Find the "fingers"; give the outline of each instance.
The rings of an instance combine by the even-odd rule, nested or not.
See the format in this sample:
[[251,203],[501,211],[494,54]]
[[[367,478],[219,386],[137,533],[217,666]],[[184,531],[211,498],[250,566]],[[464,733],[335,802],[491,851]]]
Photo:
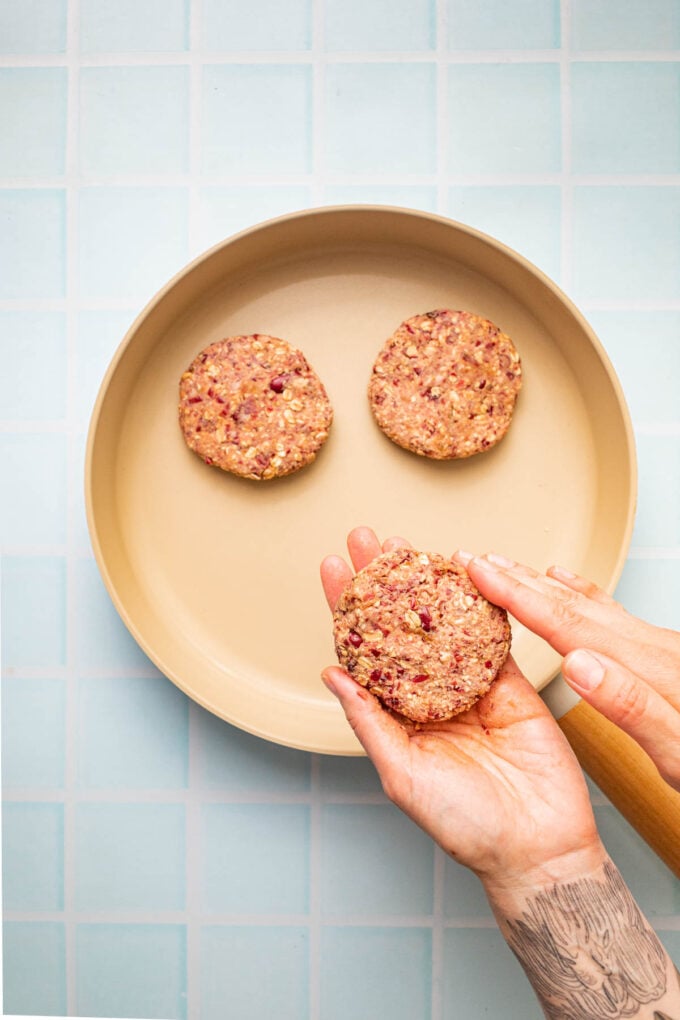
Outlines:
[[333,612],[343,590],[352,578],[352,571],[345,561],[341,557],[334,555],[329,555],[322,561],[320,571],[322,584],[329,607]]
[[575,574],[565,568],[557,565],[553,565],[547,570],[547,575],[554,578],[571,589],[582,594],[588,598],[606,605],[612,605],[616,604],[614,599],[608,594],[594,583]]
[[385,540],[382,545],[382,551],[386,553],[399,548],[412,548],[411,543],[407,540],[397,536],[393,536]]
[[680,713],[645,681],[612,659],[600,653],[578,649],[568,655],[563,662],[563,675],[568,684],[587,702],[636,740],[655,763],[661,774],[671,785],[680,790]]
[[390,775],[405,767],[409,741],[407,733],[397,721],[381,708],[376,698],[354,681],[345,671],[338,667],[329,667],[322,672],[322,679],[330,691],[337,697],[354,732],[376,767],[384,783],[389,780]]
[[361,570],[383,551],[379,541],[374,531],[368,527],[360,526],[352,530],[347,539],[347,546],[351,559],[356,571]]

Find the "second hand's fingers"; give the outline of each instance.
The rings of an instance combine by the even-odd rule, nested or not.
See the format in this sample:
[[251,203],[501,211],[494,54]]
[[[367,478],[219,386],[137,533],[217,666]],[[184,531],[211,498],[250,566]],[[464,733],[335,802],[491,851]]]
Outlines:
[[615,600],[602,589],[594,583],[571,572],[560,566],[555,565],[548,568],[547,575],[557,580],[571,589],[584,595],[588,598],[606,605],[616,605]]
[[382,545],[382,552],[390,552],[400,548],[412,548],[411,542],[399,536],[392,536],[384,541]]
[[371,528],[361,526],[353,529],[348,536],[347,545],[352,562],[356,571],[360,570],[382,553],[382,548],[376,534]]
[[353,576],[350,567],[341,557],[334,555],[329,555],[322,561],[320,571],[323,588],[329,607],[332,613],[342,592]]
[[636,740],[655,763],[661,774],[675,789],[680,789],[680,713],[646,682],[608,656],[578,648],[568,655],[563,663],[563,675],[568,684],[591,705]]

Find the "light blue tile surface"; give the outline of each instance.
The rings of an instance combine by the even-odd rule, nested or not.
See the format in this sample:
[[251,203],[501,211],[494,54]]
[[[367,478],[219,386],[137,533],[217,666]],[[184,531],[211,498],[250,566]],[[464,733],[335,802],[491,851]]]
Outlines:
[[184,926],[155,924],[78,924],[76,931],[76,1015],[95,1017],[129,1017],[162,1018],[166,1020],[184,1020],[187,1014],[186,931]]
[[0,418],[41,420],[62,418],[66,411],[67,366],[66,326],[64,312],[0,311],[0,335],[3,344],[12,351],[11,371],[0,373]]
[[207,65],[203,72],[202,115],[202,169],[205,174],[237,174],[251,177],[307,173],[311,168],[311,69],[307,66],[291,64],[281,65],[272,64],[254,65]]
[[57,433],[21,433],[17,434],[0,434],[0,489],[4,495],[0,502],[0,543],[4,547],[22,545],[60,544],[66,542],[67,480],[67,436]]
[[[2,575],[1,601],[2,649],[2,666],[16,670],[22,667],[57,667],[65,664],[66,646],[66,563],[62,557],[43,557],[3,556],[1,561]],[[35,640],[38,633],[41,640]]]
[[305,50],[311,45],[312,0],[287,0],[286,4],[277,0],[259,0],[258,4],[244,5],[238,0],[202,0],[202,40],[205,51],[240,51]]
[[637,300],[662,303],[680,298],[680,187],[624,186],[576,186],[573,195],[573,291],[577,301]]
[[372,63],[329,64],[326,71],[324,133],[324,164],[327,172],[341,174],[432,174],[436,168],[435,123],[435,74],[432,66],[422,64]]
[[449,68],[448,111],[448,158],[450,172],[467,174],[532,173],[558,172],[561,168],[561,128],[559,67],[552,63],[518,64],[456,64]]
[[[655,436],[639,435],[637,439],[639,490],[636,520],[632,541],[633,547],[658,546],[680,546],[680,436]],[[663,493],[663,498],[659,500],[659,493]]]
[[340,927],[327,927],[322,930],[321,945],[320,999],[322,1020],[374,1020],[380,1016],[393,1020],[409,1020],[430,1017],[431,995],[431,930],[422,928]]
[[309,933],[305,927],[247,927],[205,926],[201,931],[201,1020],[222,1020],[227,1016],[245,1020],[261,1020],[266,1016],[279,1020],[305,1020],[308,1016]]
[[571,44],[574,49],[591,50],[666,50],[680,47],[680,8],[676,0],[626,0],[625,4],[619,0],[571,0],[570,17],[572,29]]
[[94,560],[79,559],[75,566],[76,602],[75,634],[74,638],[76,662],[82,675],[94,671],[111,671],[140,669],[156,671],[142,650],[129,633],[118,614],[105,588]]
[[84,424],[89,421],[92,409],[106,370],[117,348],[122,341],[134,317],[134,311],[99,310],[85,310],[78,313],[75,352],[75,413],[78,421]]
[[443,910],[446,918],[491,917],[492,912],[480,881],[471,871],[457,863],[447,856],[445,868],[445,876],[443,896]]
[[245,185],[228,187],[204,187],[200,193],[200,229],[201,247],[206,248],[225,239],[234,233],[267,219],[305,208],[310,205],[310,189],[304,186]]
[[203,910],[207,913],[256,914],[305,914],[309,905],[309,808],[304,805],[266,804],[206,804],[203,810],[203,858],[201,864]]
[[78,803],[75,810],[75,906],[80,911],[123,911],[132,912],[181,910],[185,904],[185,810],[182,804],[136,803]]
[[[2,784],[4,789],[38,787],[59,788],[64,786],[65,750],[65,684],[63,680],[4,677],[2,681]],[[31,740],[25,736],[30,732]]]
[[117,788],[185,788],[188,780],[188,733],[189,709],[187,697],[164,677],[143,678],[81,679],[78,686],[78,708],[77,781],[82,787]]
[[657,932],[660,939],[676,966],[680,969],[680,931],[672,931],[661,930]]
[[518,251],[549,275],[553,280],[559,281],[561,273],[561,192],[558,186],[521,186],[467,186],[453,187],[449,194],[449,212],[452,217],[487,233]]
[[326,48],[330,51],[421,51],[431,49],[435,44],[435,0],[326,0],[324,11],[324,28]]
[[680,560],[649,559],[633,560],[629,559],[616,590],[616,597],[631,613],[654,624],[680,630]]
[[310,787],[311,757],[309,753],[280,746],[249,734],[232,726],[215,716],[196,706],[193,710],[195,714],[198,750],[198,766],[201,784],[207,788],[237,792],[292,794],[306,793]]
[[[433,845],[430,839],[392,805],[329,804],[322,808],[320,845],[321,867],[321,907],[324,915],[426,915],[431,913],[433,905]],[[360,867],[356,856],[360,848]]]
[[[680,421],[680,407],[677,398],[680,387],[680,311],[601,311],[589,312],[588,318],[603,343],[620,379],[634,423],[666,423]],[[661,364],[664,371],[658,371]]]
[[80,74],[79,166],[82,176],[143,175],[182,173],[188,169],[188,140],[189,71],[187,67],[85,67]]
[[185,264],[188,256],[188,195],[185,189],[178,187],[112,187],[83,188],[80,192],[79,255],[81,296],[85,298],[115,298],[149,300],[158,288]]
[[57,298],[63,296],[65,288],[65,193],[58,189],[0,190],[0,222],[2,226],[0,233],[0,299]]
[[0,143],[0,175],[9,177],[62,175],[65,168],[66,119],[66,71],[62,68],[1,68],[0,73],[0,117],[4,123]]
[[502,1017],[506,1020],[541,1020],[543,1015],[529,984],[515,958],[496,929],[448,929],[444,933],[442,997],[443,1001],[443,1016],[448,1020],[486,1020],[490,1017]]
[[680,882],[625,820],[616,809],[609,805],[596,806],[594,811],[599,832],[606,847],[641,909],[652,923],[655,916],[680,913]]
[[551,49],[560,46],[560,0],[476,0],[472,3],[467,0],[447,0],[448,45],[451,50],[508,50]]
[[21,54],[56,53],[63,52],[66,44],[67,0],[23,0],[19,3],[15,0],[0,0],[0,54]]
[[66,996],[65,940],[64,924],[57,922],[16,922],[6,921],[3,926],[3,1014],[65,1016],[67,1011]]
[[574,172],[592,174],[621,173],[676,174],[680,169],[680,63],[624,62],[575,62],[571,68],[572,138],[572,167]]
[[79,0],[80,49],[86,53],[106,52],[169,51],[180,51],[186,49],[188,42],[189,0],[116,0],[114,5],[107,0]]
[[437,212],[437,196],[435,187],[412,185],[394,185],[376,183],[366,184],[327,185],[323,192],[325,204],[377,204],[424,210],[430,212]]
[[319,777],[322,791],[327,795],[340,794],[373,794],[382,792],[382,786],[375,767],[367,757],[341,757],[322,755],[319,759]]
[[4,802],[2,814],[3,909],[10,911],[58,911],[64,908],[63,878],[64,868],[64,806],[56,803]]

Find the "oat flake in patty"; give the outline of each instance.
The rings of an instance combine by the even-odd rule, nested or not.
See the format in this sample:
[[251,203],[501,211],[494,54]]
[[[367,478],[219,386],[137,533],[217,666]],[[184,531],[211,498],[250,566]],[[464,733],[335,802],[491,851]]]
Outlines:
[[328,436],[333,414],[324,386],[301,352],[282,339],[262,334],[232,336],[210,345],[196,357],[180,380],[179,421],[187,445],[207,463],[246,478],[264,480],[289,474],[310,463]]
[[356,574],[339,599],[334,615],[334,641],[339,662],[357,681],[381,699],[387,707],[418,723],[448,719],[468,709],[490,689],[509,652],[511,637],[506,611],[486,601],[476,588],[464,568],[440,555],[401,548],[381,555]]
[[491,448],[505,435],[509,427],[522,379],[520,359],[511,339],[490,321],[466,311],[437,310],[408,318],[384,344],[374,364],[369,387],[369,399],[377,424],[394,443],[421,455],[440,460],[464,458]]

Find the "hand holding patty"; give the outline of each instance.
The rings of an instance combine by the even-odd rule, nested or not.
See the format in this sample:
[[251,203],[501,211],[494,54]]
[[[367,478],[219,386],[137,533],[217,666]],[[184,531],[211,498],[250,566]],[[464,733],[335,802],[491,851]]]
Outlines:
[[522,623],[547,641],[565,658],[562,672],[567,683],[586,701],[636,740],[654,762],[663,778],[676,789],[680,791],[680,634],[651,624],[634,617],[606,593],[590,582],[560,567],[551,567],[545,575],[493,553],[480,558],[459,551],[454,558],[466,567],[471,578],[485,597],[506,609]]

